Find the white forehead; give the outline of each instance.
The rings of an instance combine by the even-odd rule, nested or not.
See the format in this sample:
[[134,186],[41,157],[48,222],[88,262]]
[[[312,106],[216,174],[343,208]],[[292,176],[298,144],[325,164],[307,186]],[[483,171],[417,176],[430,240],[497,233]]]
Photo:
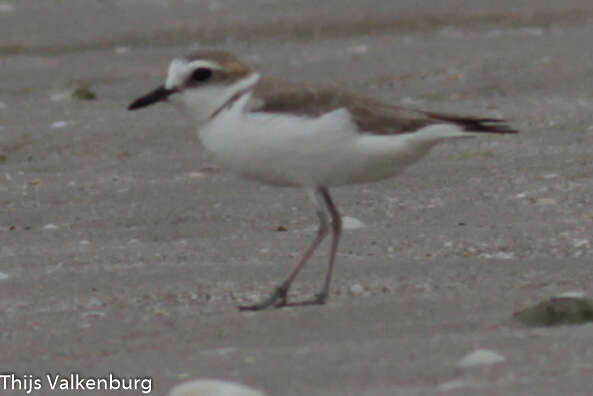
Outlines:
[[217,63],[205,60],[188,61],[187,59],[179,58],[174,58],[169,65],[167,77],[165,84],[165,89],[171,89],[175,87],[179,87],[183,85],[189,75],[195,70],[200,67],[203,67],[211,69],[221,69],[221,66]]

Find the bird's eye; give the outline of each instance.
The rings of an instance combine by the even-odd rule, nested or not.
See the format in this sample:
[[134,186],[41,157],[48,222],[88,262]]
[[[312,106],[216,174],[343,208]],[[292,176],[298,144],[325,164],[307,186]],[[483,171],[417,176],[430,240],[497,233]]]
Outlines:
[[192,74],[190,78],[190,81],[197,82],[202,82],[207,80],[211,77],[212,73],[212,71],[208,68],[197,68]]

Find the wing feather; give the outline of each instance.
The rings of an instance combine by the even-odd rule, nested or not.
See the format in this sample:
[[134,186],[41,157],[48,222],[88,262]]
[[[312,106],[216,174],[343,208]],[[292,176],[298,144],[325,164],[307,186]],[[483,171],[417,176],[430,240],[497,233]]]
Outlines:
[[383,135],[407,133],[411,133],[430,125],[448,123],[459,125],[466,131],[492,133],[514,133],[518,132],[506,124],[505,120],[493,118],[485,118],[420,111],[392,105],[370,98],[353,94],[347,91],[329,87],[319,87],[311,85],[302,85],[274,79],[262,79],[255,89],[252,102],[249,107],[249,111],[258,112],[283,113],[285,112],[308,117],[317,117],[328,112],[341,108],[347,109],[361,133]]

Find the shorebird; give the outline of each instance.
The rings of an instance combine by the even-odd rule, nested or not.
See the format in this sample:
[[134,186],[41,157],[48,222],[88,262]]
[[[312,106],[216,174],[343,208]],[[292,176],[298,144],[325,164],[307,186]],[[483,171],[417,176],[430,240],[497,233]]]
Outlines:
[[483,133],[510,134],[518,133],[501,119],[445,114],[404,108],[335,88],[287,82],[279,79],[265,78],[228,52],[213,50],[199,50],[187,56],[176,58],[170,62],[164,84],[132,102],[127,109],[135,110],[163,101],[174,105],[196,125],[201,143],[218,164],[237,174],[269,185],[304,188],[313,204],[319,221],[317,235],[283,282],[264,300],[255,304],[238,307],[243,310],[256,310],[287,305],[287,293],[295,278],[328,233],[332,235],[328,267],[321,291],[311,300],[300,304],[323,304],[327,301],[338,244],[342,230],[342,218],[330,194],[330,188],[344,185],[373,182],[393,177],[402,172],[406,167],[424,157],[434,145],[444,140],[475,136]]

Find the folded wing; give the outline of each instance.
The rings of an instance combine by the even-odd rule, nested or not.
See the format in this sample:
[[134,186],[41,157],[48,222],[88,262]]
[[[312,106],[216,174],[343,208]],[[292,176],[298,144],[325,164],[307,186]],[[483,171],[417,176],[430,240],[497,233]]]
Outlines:
[[284,113],[291,113],[299,116],[316,117],[340,108],[346,108],[359,129],[360,133],[369,134],[385,135],[407,133],[412,133],[430,125],[448,123],[461,126],[465,131],[472,132],[497,133],[503,134],[519,132],[506,124],[505,120],[494,118],[487,118],[437,113],[410,109],[392,105],[370,98],[353,94],[347,91],[329,87],[318,87],[311,85],[296,84],[280,80],[268,79],[262,79],[257,86],[248,110],[255,112]]

